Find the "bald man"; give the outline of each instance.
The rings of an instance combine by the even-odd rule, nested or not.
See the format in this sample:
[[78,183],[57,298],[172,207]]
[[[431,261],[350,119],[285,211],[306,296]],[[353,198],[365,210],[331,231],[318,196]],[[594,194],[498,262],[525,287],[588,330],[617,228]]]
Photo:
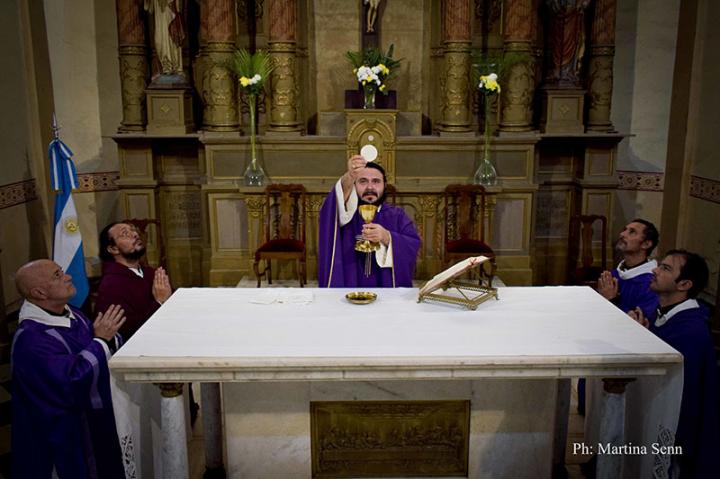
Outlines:
[[16,272],[16,287],[25,300],[19,314],[19,325],[14,337],[11,356],[12,380],[12,441],[13,477],[24,478],[50,479],[54,473],[61,479],[108,478],[125,478],[110,394],[108,360],[120,344],[118,330],[125,320],[123,310],[115,305],[91,323],[79,310],[66,304],[75,294],[71,276],[63,272],[59,265],[49,260],[37,260],[23,266]]

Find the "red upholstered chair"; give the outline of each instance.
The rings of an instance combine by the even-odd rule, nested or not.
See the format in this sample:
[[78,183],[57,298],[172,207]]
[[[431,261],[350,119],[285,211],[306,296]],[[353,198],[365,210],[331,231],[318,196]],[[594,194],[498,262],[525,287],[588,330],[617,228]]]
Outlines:
[[456,184],[446,186],[444,193],[445,217],[445,237],[443,263],[445,268],[465,258],[474,256],[483,255],[491,258],[494,272],[495,256],[494,250],[485,242],[485,224],[484,220],[486,203],[486,195],[484,187],[480,185],[464,185]]
[[[595,288],[600,275],[607,267],[607,217],[600,215],[575,215],[570,218],[568,240],[568,259],[567,270],[568,284],[575,285],[587,285]],[[600,221],[601,241],[601,262],[599,266],[594,265],[592,242],[594,237],[594,225]],[[577,266],[580,259],[581,265]]]
[[[272,184],[267,186],[265,191],[266,199],[264,219],[265,233],[264,243],[256,250],[253,267],[257,280],[257,286],[260,287],[262,276],[266,276],[270,285],[272,281],[271,260],[296,260],[297,264],[298,278],[302,288],[306,283],[306,256],[305,233],[306,200],[304,186],[297,184]],[[260,261],[265,261],[265,269],[261,272],[259,266]]]

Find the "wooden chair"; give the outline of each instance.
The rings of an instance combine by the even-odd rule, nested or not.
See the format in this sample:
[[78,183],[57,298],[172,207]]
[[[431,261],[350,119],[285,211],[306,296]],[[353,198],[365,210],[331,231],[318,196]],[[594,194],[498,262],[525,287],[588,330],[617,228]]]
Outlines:
[[[160,219],[148,218],[139,219],[134,218],[123,220],[124,223],[133,225],[138,231],[147,249],[148,245],[148,228],[151,224],[155,228],[157,244],[156,246],[158,254],[158,266],[165,268],[167,260]],[[148,266],[147,254],[141,260],[141,265]]]
[[486,203],[486,195],[484,187],[480,185],[464,185],[456,184],[446,186],[444,193],[445,217],[445,230],[443,264],[445,268],[458,261],[473,256],[483,255],[492,258],[493,274],[495,269],[495,254],[493,250],[485,241],[485,224],[484,219]]
[[[607,269],[607,217],[600,215],[575,215],[570,218],[568,241],[568,259],[567,270],[568,284],[575,285],[586,285],[595,287],[601,273]],[[593,249],[594,225],[600,221],[601,241],[601,262],[599,266],[594,265]],[[581,265],[577,266],[580,259]]]
[[[272,184],[267,186],[265,191],[266,199],[264,219],[265,233],[264,243],[256,250],[253,267],[257,280],[257,287],[260,287],[262,276],[267,276],[268,284],[272,284],[271,263],[272,259],[281,260],[296,260],[298,267],[298,278],[302,288],[306,283],[306,248],[305,243],[306,191],[303,185],[296,184]],[[265,260],[265,268],[261,273],[259,266],[261,260]]]
[[392,204],[395,205],[397,201],[397,195],[398,193],[396,188],[393,184],[387,183],[385,186],[386,201],[387,201]]

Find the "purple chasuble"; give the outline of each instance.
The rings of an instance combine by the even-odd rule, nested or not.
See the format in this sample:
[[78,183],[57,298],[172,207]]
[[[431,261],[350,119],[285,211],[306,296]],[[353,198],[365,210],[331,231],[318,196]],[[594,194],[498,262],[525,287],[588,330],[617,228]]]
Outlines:
[[651,319],[651,331],[683,355],[683,387],[680,413],[675,444],[682,447],[682,454],[672,458],[680,464],[680,478],[706,478],[715,477],[720,469],[720,394],[717,367],[714,348],[709,329],[707,309],[698,305],[693,299],[680,304],[688,308],[673,314],[677,307],[669,312],[670,320],[659,326],[662,316],[657,319]]
[[658,298],[657,294],[650,290],[650,283],[653,277],[652,271],[657,265],[656,260],[651,261],[622,272],[617,268],[611,271],[612,276],[618,279],[618,287],[619,297],[611,301],[624,312],[627,313],[639,306],[647,319],[654,316],[658,303]]
[[41,310],[33,305],[26,309],[27,301],[21,311],[21,322],[15,334],[12,349],[12,444],[13,478],[50,479],[54,468],[60,479],[80,479],[91,478],[124,479],[125,475],[112,406],[109,381],[108,359],[105,347],[99,340],[94,340],[92,324],[78,309],[70,308],[76,319],[69,320],[69,326],[55,326],[42,323],[22,314],[30,309]]
[[371,253],[372,270],[369,277],[364,276],[366,253],[354,251],[356,236],[361,234],[364,222],[357,210],[348,224],[341,226],[338,217],[338,205],[334,187],[326,198],[320,210],[318,252],[318,281],[320,287],[412,287],[412,281],[421,240],[412,221],[402,208],[384,202],[372,222],[382,226],[390,232],[392,239],[393,268],[380,268],[375,258],[375,253]]

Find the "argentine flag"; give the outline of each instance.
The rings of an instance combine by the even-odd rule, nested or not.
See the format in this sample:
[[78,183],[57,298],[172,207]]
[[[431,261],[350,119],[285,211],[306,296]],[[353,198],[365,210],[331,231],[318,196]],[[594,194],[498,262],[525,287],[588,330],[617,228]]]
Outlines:
[[69,302],[72,306],[81,307],[88,296],[89,286],[85,270],[82,241],[76,209],[72,196],[72,190],[77,188],[77,179],[75,167],[71,159],[73,152],[60,140],[56,137],[50,144],[49,148],[51,183],[56,195],[54,214],[54,232],[53,259],[64,271],[72,276],[73,283],[77,291],[75,296]]

